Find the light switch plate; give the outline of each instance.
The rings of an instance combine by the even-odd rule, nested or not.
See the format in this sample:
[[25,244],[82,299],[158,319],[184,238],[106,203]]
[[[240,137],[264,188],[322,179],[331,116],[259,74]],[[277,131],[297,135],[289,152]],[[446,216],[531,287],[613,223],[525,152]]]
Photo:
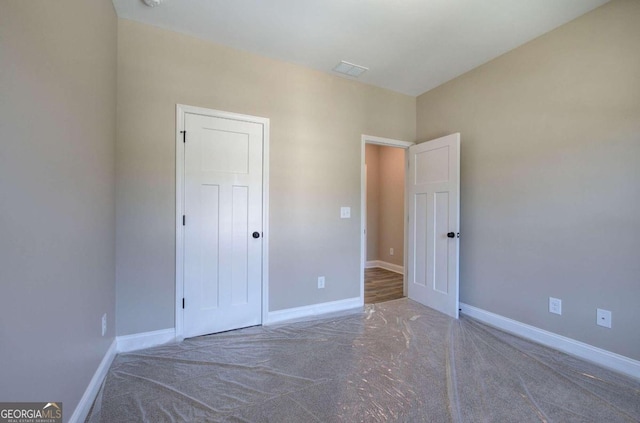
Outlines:
[[340,212],[340,217],[344,219],[346,218],[350,218],[351,216],[351,211],[350,207],[341,207]]

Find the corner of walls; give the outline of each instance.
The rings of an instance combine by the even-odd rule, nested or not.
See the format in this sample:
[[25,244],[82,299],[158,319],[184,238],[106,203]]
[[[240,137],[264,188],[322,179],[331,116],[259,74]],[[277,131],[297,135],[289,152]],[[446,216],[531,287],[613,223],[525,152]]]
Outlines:
[[401,148],[386,146],[380,148],[379,159],[379,200],[380,206],[378,224],[378,260],[399,267],[404,265],[405,212],[404,208],[405,204],[404,194],[405,182],[405,150]]
[[106,352],[88,385],[78,404],[69,419],[69,423],[80,423],[85,422],[86,419],[98,393],[107,375],[109,369],[117,353],[117,343],[116,339],[114,339]]

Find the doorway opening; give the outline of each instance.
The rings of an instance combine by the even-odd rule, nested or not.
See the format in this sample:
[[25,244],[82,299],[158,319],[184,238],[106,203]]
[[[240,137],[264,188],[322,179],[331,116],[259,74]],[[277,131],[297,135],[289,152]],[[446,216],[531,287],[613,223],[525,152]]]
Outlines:
[[361,297],[365,304],[377,303],[401,298],[407,295],[406,279],[404,270],[406,263],[405,253],[407,244],[406,229],[406,215],[405,176],[407,161],[406,149],[414,143],[403,141],[362,135],[362,192],[361,289]]

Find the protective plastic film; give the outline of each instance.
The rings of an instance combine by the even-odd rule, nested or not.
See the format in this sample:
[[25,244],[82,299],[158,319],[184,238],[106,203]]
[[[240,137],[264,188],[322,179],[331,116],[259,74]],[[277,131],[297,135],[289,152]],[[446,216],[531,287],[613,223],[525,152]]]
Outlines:
[[117,356],[99,393],[87,421],[96,422],[147,421],[160,422],[208,421],[215,422],[519,422],[640,422],[640,382],[491,328],[465,317],[457,321],[406,299],[366,307],[362,312],[338,315],[320,320],[265,327],[257,327],[185,340],[184,342]]

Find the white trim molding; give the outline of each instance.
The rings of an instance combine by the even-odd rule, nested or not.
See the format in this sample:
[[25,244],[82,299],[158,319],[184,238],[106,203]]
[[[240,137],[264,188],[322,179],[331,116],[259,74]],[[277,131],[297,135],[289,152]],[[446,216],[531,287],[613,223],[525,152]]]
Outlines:
[[362,139],[363,143],[380,145],[385,146],[397,147],[406,149],[415,144],[414,142],[405,141],[387,138],[367,135],[362,135]]
[[124,353],[162,345],[176,340],[176,333],[174,328],[166,329],[134,334],[129,335],[119,336],[116,338],[117,344],[117,353]]
[[366,261],[365,266],[363,266],[367,269],[370,268],[374,268],[379,267],[378,265],[378,261],[376,260],[372,260],[370,261]]
[[394,264],[379,260],[374,260],[370,261],[366,261],[365,268],[381,268],[387,270],[404,275],[404,266]]
[[101,386],[114,359],[117,353],[117,342],[115,338],[105,354],[79,402],[69,420],[70,423],[80,423],[85,421]]
[[85,421],[101,386],[114,359],[118,353],[129,352],[161,345],[175,340],[175,328],[167,329],[116,337],[111,344],[98,367],[77,406],[69,420],[70,423],[79,423]]
[[640,380],[640,362],[624,356],[563,336],[481,309],[466,304],[460,303],[461,313],[478,320],[486,324],[541,344],[580,358]]
[[262,309],[261,316],[263,323],[267,319],[269,304],[269,213],[269,169],[270,119],[268,118],[246,115],[187,105],[176,104],[176,129],[175,133],[176,151],[176,205],[175,224],[176,238],[175,261],[176,265],[175,286],[175,338],[178,342],[184,339],[183,333],[184,317],[182,305],[182,300],[184,296],[184,228],[182,224],[182,218],[184,207],[184,164],[185,152],[182,132],[185,128],[185,114],[190,113],[216,117],[257,123],[263,125],[263,189],[262,238],[263,242],[262,249]]
[[297,319],[312,317],[319,317],[325,314],[355,309],[363,307],[363,300],[359,297],[352,298],[317,304],[269,312],[267,318],[263,323],[263,325],[269,325],[277,323],[281,323]]

